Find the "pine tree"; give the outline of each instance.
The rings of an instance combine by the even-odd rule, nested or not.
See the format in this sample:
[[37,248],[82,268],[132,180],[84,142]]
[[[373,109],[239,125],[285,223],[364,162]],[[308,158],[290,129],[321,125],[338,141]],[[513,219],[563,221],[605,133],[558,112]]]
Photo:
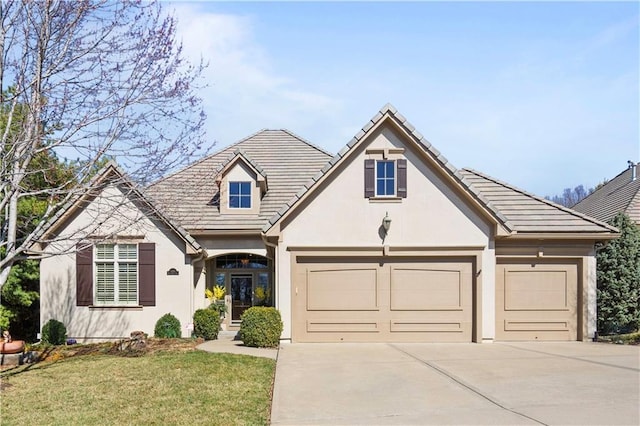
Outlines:
[[619,213],[610,223],[621,231],[620,237],[610,242],[598,250],[597,259],[598,332],[602,334],[613,334],[624,333],[637,330],[640,324],[640,230],[627,215]]

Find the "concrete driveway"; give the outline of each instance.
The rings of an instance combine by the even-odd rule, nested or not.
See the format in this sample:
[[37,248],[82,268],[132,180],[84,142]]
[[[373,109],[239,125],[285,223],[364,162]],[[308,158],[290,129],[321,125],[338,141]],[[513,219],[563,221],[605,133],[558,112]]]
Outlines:
[[640,424],[640,347],[576,342],[562,343],[531,342],[527,343],[461,344],[286,344],[281,347],[278,357],[272,411],[272,425],[332,424],[341,425],[364,424],[399,424],[406,425],[429,424],[542,424],[546,425],[573,424]]

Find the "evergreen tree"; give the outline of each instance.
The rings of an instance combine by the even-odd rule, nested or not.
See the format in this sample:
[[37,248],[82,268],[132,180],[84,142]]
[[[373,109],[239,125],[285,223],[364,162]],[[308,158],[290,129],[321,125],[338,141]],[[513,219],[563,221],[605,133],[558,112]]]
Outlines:
[[640,230],[627,215],[619,213],[610,223],[621,231],[621,236],[617,239],[600,248],[597,253],[597,267],[598,331],[602,334],[611,334],[624,333],[637,330],[640,324]]

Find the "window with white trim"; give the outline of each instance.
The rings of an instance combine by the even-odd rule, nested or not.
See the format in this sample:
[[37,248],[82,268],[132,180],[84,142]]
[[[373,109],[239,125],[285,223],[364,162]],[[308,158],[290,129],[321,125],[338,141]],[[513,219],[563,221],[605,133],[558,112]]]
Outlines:
[[247,182],[231,181],[229,184],[229,208],[242,208],[251,209],[251,182]]
[[97,244],[95,251],[95,305],[138,305],[138,249],[137,244]]
[[393,159],[370,159],[364,160],[364,197],[374,200],[397,200],[407,197],[407,160],[403,158]]
[[396,192],[396,184],[395,161],[387,160],[382,161],[376,161],[376,196],[395,196]]

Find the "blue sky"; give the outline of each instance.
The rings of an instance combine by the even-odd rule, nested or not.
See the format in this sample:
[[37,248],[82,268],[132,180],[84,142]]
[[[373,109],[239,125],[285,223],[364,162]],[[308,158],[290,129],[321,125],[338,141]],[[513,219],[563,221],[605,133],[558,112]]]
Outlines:
[[208,115],[207,134],[221,148],[263,128],[286,128],[334,153],[340,150],[385,103],[392,103],[456,168],[473,168],[541,196],[560,194],[564,188],[583,184],[588,188],[625,170],[627,160],[640,161],[640,36],[639,32],[640,8],[637,2],[542,2],[536,3],[514,2],[406,2],[175,2],[164,5],[176,13],[186,54],[196,60],[201,56],[210,64],[204,76],[209,86],[202,91]]

